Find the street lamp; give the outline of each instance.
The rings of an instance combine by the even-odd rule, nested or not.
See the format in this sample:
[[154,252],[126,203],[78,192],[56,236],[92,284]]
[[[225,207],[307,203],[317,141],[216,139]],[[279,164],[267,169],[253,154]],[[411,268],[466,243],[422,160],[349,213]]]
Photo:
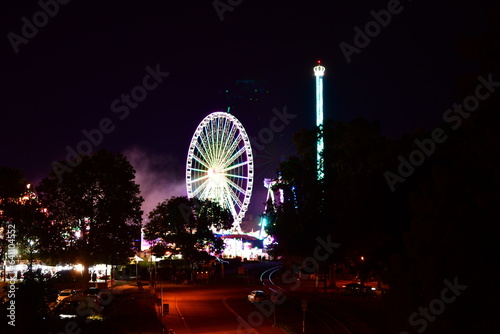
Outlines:
[[139,257],[140,256],[135,255],[134,260],[135,258],[136,270],[136,282],[138,285],[139,281],[139,268],[138,270],[139,264],[138,266],[139,261],[143,261],[144,260]]
[[32,278],[33,272],[32,268],[33,266],[33,249],[34,241],[30,239],[29,241],[30,247],[29,246],[30,256],[30,261],[29,268],[30,278]]
[[138,282],[139,282],[138,273],[138,259],[134,260],[136,261],[136,281],[137,285],[139,285]]

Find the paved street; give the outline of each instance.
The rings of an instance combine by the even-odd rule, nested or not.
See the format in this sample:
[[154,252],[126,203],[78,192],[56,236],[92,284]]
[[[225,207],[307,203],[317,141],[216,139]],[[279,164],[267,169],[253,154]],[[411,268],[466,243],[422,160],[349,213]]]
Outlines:
[[[271,320],[260,316],[256,318],[260,321],[253,322],[249,316],[255,314],[256,308],[245,297],[251,289],[239,286],[185,285],[179,285],[165,284],[163,290],[163,303],[169,305],[169,314],[164,317],[164,324],[166,328],[172,328],[176,334],[202,333],[225,334],[257,333],[262,334],[283,334],[281,330],[273,328]],[[254,328],[248,323],[260,325]],[[161,292],[161,286],[157,286],[157,290]]]
[[[233,275],[224,279],[213,278],[208,284],[202,281],[191,284],[173,284],[169,282],[159,282],[154,288],[143,280],[141,289],[135,281],[121,281],[114,287],[110,302],[105,305],[102,313],[106,320],[102,322],[79,323],[77,327],[83,333],[164,334],[171,328],[175,334],[269,334],[302,333],[304,325],[305,334],[321,333],[350,334],[381,334],[389,332],[384,325],[386,319],[381,298],[348,297],[330,293],[324,293],[322,289],[316,289],[314,281],[303,281],[296,284],[285,285],[281,282],[277,264],[265,263],[249,263],[247,277],[237,278]],[[251,304],[246,297],[251,290],[263,290],[268,294],[274,291],[279,292],[279,298],[262,302]],[[68,333],[65,322],[51,320],[44,323],[42,332],[59,333]],[[306,312],[303,309],[302,300],[307,300]],[[274,272],[273,278],[260,274]]]

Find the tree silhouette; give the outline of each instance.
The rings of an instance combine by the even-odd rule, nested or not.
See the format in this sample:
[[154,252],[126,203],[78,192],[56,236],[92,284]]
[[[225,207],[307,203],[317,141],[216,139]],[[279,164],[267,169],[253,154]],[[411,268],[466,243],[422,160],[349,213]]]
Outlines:
[[155,209],[150,212],[148,216],[149,220],[144,229],[144,233],[145,239],[153,243],[156,250],[163,251],[168,251],[172,254],[182,254],[185,259],[189,260],[193,260],[199,256],[201,252],[207,252],[219,254],[223,251],[223,240],[215,235],[212,229],[219,230],[226,230],[232,227],[233,222],[233,218],[229,211],[220,207],[217,203],[207,200],[187,199],[189,198],[181,196],[179,197],[173,197],[158,204]]
[[134,255],[134,241],[140,237],[141,217],[142,213],[141,206],[143,199],[140,195],[139,186],[134,182],[135,174],[134,169],[122,154],[114,154],[105,150],[101,150],[90,156],[83,156],[79,165],[73,168],[72,172],[66,174],[64,179],[61,183],[53,171],[45,178],[41,182],[37,189],[42,203],[48,208],[49,216],[43,233],[40,237],[42,255],[50,256],[54,261],[62,261],[70,263],[81,263],[88,271],[88,266],[98,263],[104,263],[115,264],[128,262],[128,257]]

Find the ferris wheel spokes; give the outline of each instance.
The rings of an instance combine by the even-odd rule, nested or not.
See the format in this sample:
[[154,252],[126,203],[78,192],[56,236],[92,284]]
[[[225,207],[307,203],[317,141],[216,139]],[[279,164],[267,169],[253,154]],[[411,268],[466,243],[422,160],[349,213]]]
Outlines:
[[232,181],[228,179],[228,181],[229,185],[230,185],[241,193],[241,194],[245,194],[245,191],[239,186]]
[[206,152],[206,148],[202,147],[201,147],[199,143],[196,143],[196,148],[200,154],[200,156],[205,160],[203,161],[208,162],[209,159],[208,158],[209,154]]
[[235,152],[227,161],[224,165],[224,168],[226,168],[230,165],[237,159],[245,152],[245,148],[243,146],[239,151]]
[[189,150],[187,162],[186,177],[188,197],[197,197],[201,199],[211,199],[229,210],[235,219],[234,227],[241,231],[238,226],[248,207],[253,183],[253,158],[249,138],[240,122],[230,114],[222,112],[216,112],[209,115],[200,123],[193,136]]
[[207,180],[201,184],[201,185],[196,188],[194,192],[193,191],[189,197],[191,198],[195,197],[204,198],[206,197],[199,196],[197,195],[201,192],[206,188],[208,184],[208,180]]
[[236,168],[244,166],[249,164],[249,162],[247,161],[243,161],[245,162],[242,162],[238,164],[230,166],[220,171],[223,172],[224,172],[235,169]]
[[[207,175],[203,175],[205,176],[202,176],[196,179],[193,179],[192,182],[198,182],[204,179],[206,179],[210,176]],[[194,168],[193,170],[195,170]]]
[[230,154],[234,152],[234,150],[238,147],[242,140],[242,139],[239,135],[234,138],[234,136],[231,138],[232,142],[230,146],[226,145],[230,142],[226,142],[225,144],[223,154],[224,152],[224,158],[221,160],[223,161],[227,159]]
[[248,177],[237,175],[233,174],[221,173],[222,175],[234,178],[243,179],[248,180]]
[[[241,201],[234,193],[235,192],[231,192],[227,184],[224,186],[231,196],[232,201],[233,199],[234,204],[238,205],[238,206],[240,210],[243,206],[243,203]],[[234,207],[234,205],[231,206]]]
[[[195,156],[193,156],[193,160],[194,159],[200,163],[202,165],[208,169],[209,168],[208,164],[203,161],[197,157]],[[194,168],[193,170],[195,170]]]

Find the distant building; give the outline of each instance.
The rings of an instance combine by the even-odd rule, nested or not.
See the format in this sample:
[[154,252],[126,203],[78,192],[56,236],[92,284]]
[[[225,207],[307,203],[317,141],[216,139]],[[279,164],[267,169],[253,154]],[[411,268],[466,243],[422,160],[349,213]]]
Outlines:
[[269,94],[269,85],[266,79],[246,79],[244,80],[236,80],[219,90],[219,93],[230,108],[250,108],[255,105],[267,101]]

